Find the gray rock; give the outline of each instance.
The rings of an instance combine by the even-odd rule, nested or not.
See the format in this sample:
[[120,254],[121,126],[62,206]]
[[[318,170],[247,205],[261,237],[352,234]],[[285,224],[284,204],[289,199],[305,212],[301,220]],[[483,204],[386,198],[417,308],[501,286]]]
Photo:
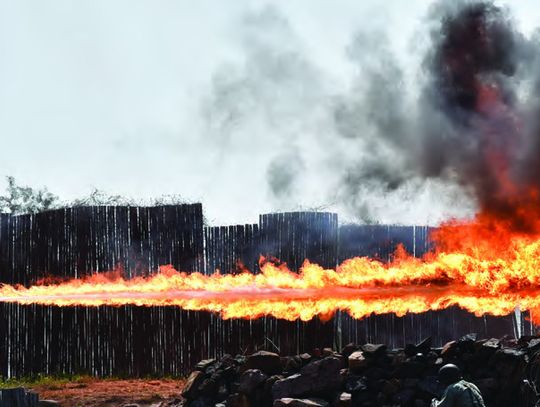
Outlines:
[[348,358],[351,354],[357,350],[358,350],[358,346],[353,343],[350,343],[346,345],[345,346],[341,351],[341,354],[346,358]]
[[281,360],[280,356],[275,353],[264,351],[260,351],[248,356],[245,366],[246,369],[257,369],[263,372],[268,375],[272,375],[277,374],[281,372]]
[[314,398],[304,399],[285,398],[281,398],[274,401],[273,407],[327,407],[330,405],[326,401],[319,399]]
[[343,377],[340,372],[341,370],[341,363],[340,359],[331,356],[323,359],[314,361],[303,367],[300,374],[295,374],[281,380],[276,381],[272,388],[272,394],[274,399],[293,397],[302,397],[308,395],[320,395],[329,393],[338,390],[341,386],[343,382]]
[[198,392],[203,395],[208,397],[212,397],[213,396],[217,393],[218,389],[218,385],[217,381],[211,378],[207,378],[203,380],[202,381],[198,387]]
[[273,399],[279,399],[289,397],[298,397],[309,393],[312,389],[312,385],[311,378],[298,373],[277,381],[273,385],[271,390]]
[[207,368],[215,364],[216,363],[216,359],[205,359],[207,360],[202,360],[195,366],[195,370],[206,371]]
[[191,398],[195,398],[198,390],[199,385],[203,382],[204,378],[204,373],[200,371],[196,370],[191,373],[187,380],[185,384],[182,392],[182,396],[189,399]]
[[282,361],[283,369],[284,371],[290,373],[298,371],[302,365],[302,360],[298,357],[287,357]]
[[352,353],[351,353],[348,358],[348,365],[349,369],[353,372],[359,372],[368,367],[369,363],[369,362],[364,355],[363,351],[356,351]]
[[356,393],[367,390],[368,386],[367,387],[367,382],[365,377],[357,376],[350,376],[346,378],[345,385],[345,390],[349,393]]
[[311,378],[313,385],[314,394],[321,394],[334,391],[340,388],[343,383],[343,378],[341,374],[342,364],[341,359],[331,356],[320,360],[314,361],[305,366],[301,370],[301,374]]
[[238,391],[245,394],[250,395],[254,392],[254,390],[265,382],[269,377],[260,370],[256,369],[249,369],[242,374],[239,380],[239,384]]
[[300,360],[303,366],[304,365],[305,365],[311,361],[312,357],[309,353],[303,353],[299,355],[298,355]]
[[323,348],[322,352],[322,356],[326,357],[331,356],[333,356],[335,353],[333,349],[331,348]]
[[338,396],[335,402],[335,407],[351,407],[352,405],[352,396],[351,394],[346,392],[341,392]]
[[366,357],[371,357],[375,358],[381,356],[386,352],[387,346],[388,345],[382,344],[372,344],[368,343],[361,346],[361,348],[363,352]]
[[416,351],[419,353],[426,354],[431,350],[432,344],[432,337],[428,337],[423,340],[417,344],[415,346]]

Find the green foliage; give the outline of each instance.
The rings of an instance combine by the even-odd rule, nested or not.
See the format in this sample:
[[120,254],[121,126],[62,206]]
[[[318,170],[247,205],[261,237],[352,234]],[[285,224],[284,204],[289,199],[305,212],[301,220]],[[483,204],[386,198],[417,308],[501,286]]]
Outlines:
[[76,375],[59,375],[55,376],[45,375],[35,375],[37,376],[32,376],[8,379],[4,380],[0,378],[0,389],[5,388],[23,387],[44,386],[52,389],[57,386],[68,383],[78,383],[83,384],[89,380],[93,380],[90,376]]
[[51,193],[46,188],[36,189],[26,186],[22,186],[17,184],[14,177],[8,175],[7,180],[8,184],[4,195],[0,195],[0,212],[15,214],[34,213],[52,209],[58,206],[58,197]]
[[67,206],[99,206],[103,205],[108,206],[119,206],[121,205],[130,206],[134,204],[134,201],[128,198],[118,195],[112,195],[105,192],[96,188],[94,188],[88,195],[73,201]]
[[46,188],[36,189],[18,184],[13,176],[7,176],[7,186],[4,194],[0,195],[0,213],[22,214],[35,213],[62,207],[103,206],[153,206],[176,205],[189,203],[179,195],[164,195],[149,201],[138,201],[118,195],[109,194],[102,190],[95,188],[87,195],[69,202],[61,202],[57,196],[49,192]]

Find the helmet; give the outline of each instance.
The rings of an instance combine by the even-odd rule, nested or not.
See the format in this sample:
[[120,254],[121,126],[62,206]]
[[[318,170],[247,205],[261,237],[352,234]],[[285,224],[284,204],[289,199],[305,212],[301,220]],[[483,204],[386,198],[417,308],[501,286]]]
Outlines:
[[440,368],[438,373],[439,377],[439,381],[443,384],[447,385],[455,383],[462,379],[460,368],[453,364],[446,364]]

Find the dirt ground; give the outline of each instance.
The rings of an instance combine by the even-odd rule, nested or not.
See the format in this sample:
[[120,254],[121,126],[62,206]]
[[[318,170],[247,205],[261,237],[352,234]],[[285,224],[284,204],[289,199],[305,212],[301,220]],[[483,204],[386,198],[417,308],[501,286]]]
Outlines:
[[64,383],[36,385],[30,388],[40,394],[40,400],[46,399],[59,401],[62,407],[120,407],[134,405],[141,407],[163,407],[177,403],[172,403],[175,399],[179,402],[181,389],[183,385],[183,381],[170,379],[148,380],[139,379],[129,380],[102,380],[89,378],[81,381]]

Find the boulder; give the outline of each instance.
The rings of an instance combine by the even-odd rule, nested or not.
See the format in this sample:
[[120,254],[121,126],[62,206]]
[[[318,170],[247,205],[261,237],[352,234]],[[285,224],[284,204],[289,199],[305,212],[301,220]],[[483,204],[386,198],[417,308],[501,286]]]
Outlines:
[[357,376],[348,376],[350,377],[346,378],[345,385],[344,387],[347,393],[355,394],[364,391],[368,389],[368,385],[367,381],[365,377]]
[[314,361],[305,366],[301,370],[301,374],[311,378],[314,394],[323,394],[337,390],[343,385],[343,378],[341,374],[342,364],[342,359],[332,356],[330,356],[322,359]]
[[200,384],[204,381],[205,377],[204,373],[199,370],[194,370],[187,379],[182,392],[182,396],[188,399],[195,398],[198,392],[198,388]]
[[341,392],[338,396],[334,404],[335,406],[336,407],[351,407],[352,405],[352,397],[351,393],[345,392]]
[[364,355],[363,351],[356,351],[349,355],[348,360],[348,366],[351,372],[356,373],[356,372],[360,372],[364,369],[369,365],[369,362]]
[[286,372],[295,372],[299,370],[302,365],[302,363],[299,357],[298,358],[294,357],[287,357],[282,359],[282,363],[283,369]]
[[269,377],[260,370],[256,369],[249,369],[244,372],[240,377],[239,382],[238,391],[247,395],[251,395],[257,387],[261,386]]
[[[508,348],[504,348],[496,351],[489,361],[489,364],[499,373],[500,377],[508,380],[513,384],[518,384],[521,378],[525,377],[525,370],[527,363],[526,354],[522,350]],[[502,384],[508,384],[507,382]]]
[[366,357],[376,358],[383,355],[386,351],[387,349],[387,345],[383,344],[372,344],[368,343],[361,346],[361,348],[363,352]]
[[331,356],[335,354],[334,350],[331,348],[330,348],[326,347],[328,348],[323,348],[322,352],[321,352],[323,357]]
[[240,393],[236,393],[229,396],[226,403],[227,407],[251,407],[251,405],[246,395]]
[[540,338],[535,338],[537,337],[533,338],[527,343],[528,352],[529,351],[535,352],[539,350],[540,350]]
[[272,394],[274,399],[293,397],[302,397],[308,395],[321,395],[330,393],[337,390],[341,387],[343,379],[341,373],[341,363],[340,359],[331,356],[323,359],[314,361],[303,367],[299,374],[295,374],[281,380],[276,381],[272,388]]
[[199,385],[197,391],[201,394],[208,397],[213,397],[217,392],[219,387],[217,381],[211,377],[210,378],[206,378],[202,380],[202,381]]
[[418,353],[428,354],[430,352],[432,345],[432,337],[427,337],[415,346]]
[[304,365],[310,362],[312,358],[312,356],[308,353],[303,353],[299,355],[298,356],[300,360],[302,365]]
[[344,357],[348,358],[350,355],[351,354],[359,349],[359,347],[353,343],[348,343],[350,344],[345,345],[341,351],[341,353]]
[[204,359],[206,360],[202,360],[196,364],[195,369],[195,370],[204,371],[202,372],[206,371],[206,369],[213,365],[217,362],[216,359]]
[[247,357],[245,364],[245,369],[257,369],[263,372],[268,375],[272,375],[277,374],[281,372],[281,360],[280,356],[275,353],[264,351],[259,351]]
[[273,400],[280,399],[291,397],[299,397],[309,393],[312,389],[312,383],[310,378],[302,374],[298,373],[277,381],[273,384],[271,392]]

